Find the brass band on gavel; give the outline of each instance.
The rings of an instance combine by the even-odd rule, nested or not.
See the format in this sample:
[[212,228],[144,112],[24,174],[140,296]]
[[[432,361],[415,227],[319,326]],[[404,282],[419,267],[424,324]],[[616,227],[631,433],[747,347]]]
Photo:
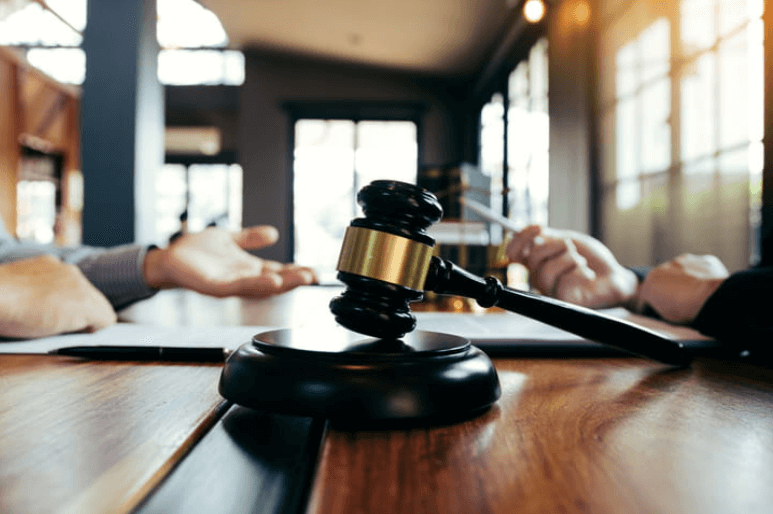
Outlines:
[[416,290],[423,291],[425,281],[434,247],[400,236],[367,228],[350,226],[346,230],[338,263],[337,270],[398,285]]

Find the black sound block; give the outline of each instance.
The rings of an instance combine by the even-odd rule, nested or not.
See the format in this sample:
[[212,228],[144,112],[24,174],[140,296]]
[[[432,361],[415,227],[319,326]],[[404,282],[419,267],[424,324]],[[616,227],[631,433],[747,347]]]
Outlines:
[[338,328],[334,329],[285,329],[261,333],[243,345],[227,359],[220,379],[219,390],[223,397],[239,405],[265,411],[294,415],[325,418],[355,424],[391,420],[451,420],[469,417],[488,408],[499,398],[500,390],[498,376],[488,356],[464,338],[432,332],[413,332],[398,340],[376,339]]

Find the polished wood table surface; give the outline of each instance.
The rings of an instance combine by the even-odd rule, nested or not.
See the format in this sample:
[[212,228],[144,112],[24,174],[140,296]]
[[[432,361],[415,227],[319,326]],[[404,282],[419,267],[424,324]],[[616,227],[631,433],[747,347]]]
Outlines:
[[[0,513],[70,512],[205,513],[290,512],[325,513],[554,513],[773,513],[773,368],[701,358],[688,368],[676,369],[638,358],[494,358],[502,386],[502,397],[490,410],[475,418],[446,426],[353,430],[320,420],[280,416],[228,405],[217,393],[218,365],[89,362],[44,355],[0,355]],[[261,301],[218,300],[180,291],[162,293],[121,313],[123,320],[169,326],[245,325],[308,326],[328,319],[327,303],[335,291],[324,287],[309,287]]]

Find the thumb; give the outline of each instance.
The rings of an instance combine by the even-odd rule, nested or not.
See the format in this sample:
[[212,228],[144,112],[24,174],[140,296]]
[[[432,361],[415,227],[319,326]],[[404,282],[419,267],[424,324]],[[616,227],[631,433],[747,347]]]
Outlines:
[[260,225],[246,228],[233,234],[234,240],[242,249],[257,249],[273,245],[279,238],[279,232],[275,227],[268,225]]

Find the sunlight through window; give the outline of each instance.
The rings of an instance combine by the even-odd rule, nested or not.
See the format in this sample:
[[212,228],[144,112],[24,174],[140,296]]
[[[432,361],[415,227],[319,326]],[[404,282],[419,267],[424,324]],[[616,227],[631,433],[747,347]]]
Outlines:
[[228,39],[220,21],[214,13],[193,0],[158,0],[157,7],[158,14],[157,35],[160,46],[165,49],[207,47],[225,47],[228,43]]
[[408,121],[369,121],[302,119],[295,123],[294,175],[294,217],[295,233],[294,262],[316,268],[322,282],[335,279],[335,267],[345,229],[353,218],[361,214],[355,199],[357,191],[375,179],[386,179],[416,184],[418,162],[417,129],[415,123]]
[[10,14],[5,18],[0,20],[0,45],[13,46],[61,46],[76,47],[81,44],[82,36],[77,31],[70,27],[50,11],[45,9],[37,3],[30,4]]
[[[157,0],[157,38],[161,48],[158,65],[158,77],[161,84],[180,85],[241,85],[244,81],[244,56],[240,51],[228,49],[228,37],[221,23],[215,14],[194,0]],[[85,77],[86,61],[84,52],[80,49],[87,20],[87,0],[48,0],[44,6],[35,2],[23,0],[6,4],[0,3],[0,45],[20,47],[30,64],[62,83],[82,84]]]

